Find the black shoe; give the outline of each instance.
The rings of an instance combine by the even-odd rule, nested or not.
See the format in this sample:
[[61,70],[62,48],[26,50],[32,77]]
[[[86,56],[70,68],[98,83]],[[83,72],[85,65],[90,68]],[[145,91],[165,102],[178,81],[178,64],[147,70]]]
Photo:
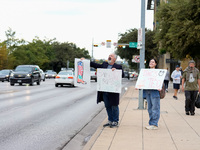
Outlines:
[[179,99],[175,96],[172,97],[176,100]]
[[186,115],[189,115],[189,112],[187,110]]
[[194,116],[196,114],[193,112],[191,112],[191,115]]
[[110,128],[118,127],[118,122],[112,122],[112,125],[111,123]]
[[109,123],[104,124],[103,127],[106,127],[111,125],[113,123],[110,121],[107,122]]

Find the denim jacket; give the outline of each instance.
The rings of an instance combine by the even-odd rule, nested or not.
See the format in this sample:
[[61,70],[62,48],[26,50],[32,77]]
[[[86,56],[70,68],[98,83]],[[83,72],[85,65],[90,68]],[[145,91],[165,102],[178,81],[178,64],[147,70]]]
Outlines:
[[160,94],[158,90],[145,89],[144,91],[143,89],[143,98],[146,99],[146,93],[149,92],[151,93],[152,97],[160,97]]

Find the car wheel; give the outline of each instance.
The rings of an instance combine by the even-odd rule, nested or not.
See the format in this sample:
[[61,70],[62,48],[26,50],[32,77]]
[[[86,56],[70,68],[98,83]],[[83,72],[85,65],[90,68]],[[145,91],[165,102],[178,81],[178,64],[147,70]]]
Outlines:
[[97,82],[97,79],[95,79],[95,82]]
[[61,83],[61,87],[63,87],[63,85]]
[[55,84],[55,87],[58,87],[58,84]]
[[33,80],[31,77],[31,81],[30,86],[33,86],[34,81]]
[[22,83],[19,83],[19,85],[22,85]]
[[41,85],[40,84],[41,79],[39,79],[37,83],[37,85]]
[[2,82],[4,82],[3,80]]
[[11,86],[14,86],[14,83],[10,83]]
[[42,80],[45,81],[45,78]]

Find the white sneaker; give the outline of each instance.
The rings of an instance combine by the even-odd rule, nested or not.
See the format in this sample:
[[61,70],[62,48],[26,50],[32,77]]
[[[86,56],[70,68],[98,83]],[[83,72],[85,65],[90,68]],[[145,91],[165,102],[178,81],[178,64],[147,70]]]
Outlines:
[[159,128],[157,126],[152,125],[144,127],[148,130],[157,130]]

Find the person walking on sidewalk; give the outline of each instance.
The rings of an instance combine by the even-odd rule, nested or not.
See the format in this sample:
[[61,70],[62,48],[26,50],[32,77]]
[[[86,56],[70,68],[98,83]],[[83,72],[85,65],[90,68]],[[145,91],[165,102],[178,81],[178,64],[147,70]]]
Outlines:
[[172,72],[171,77],[173,80],[174,95],[173,98],[177,100],[178,99],[177,95],[179,88],[180,90],[180,85],[182,76],[180,70],[178,69],[180,69],[179,65],[177,65],[175,70]]
[[[119,93],[104,92],[98,91],[97,98],[97,103],[104,101],[104,102],[106,109],[108,117],[108,123],[107,123],[103,125],[104,127],[109,126],[112,128],[112,127],[116,127],[118,126],[119,116],[119,106],[118,108],[119,102]],[[111,54],[110,54],[108,58],[108,62],[103,62],[102,64],[98,64],[94,62],[90,62],[90,66],[94,68],[103,68],[112,69],[113,72],[115,69],[119,69],[122,70],[122,77],[124,77],[124,73],[121,65],[116,64],[117,55],[113,53]]]
[[[181,89],[182,83],[182,78],[181,76],[180,85],[180,90],[179,88],[178,93],[182,93],[181,92],[182,87]],[[181,65],[180,68],[181,75],[183,75],[183,71]]]
[[167,67],[166,77],[165,75],[164,83],[166,91],[167,93],[168,91],[168,86],[170,78],[170,75]]
[[[158,123],[160,116],[160,95],[158,90],[146,89],[148,90],[143,90],[143,98],[146,98],[148,106],[149,120],[149,126],[144,127],[148,130],[154,130],[158,129]],[[149,65],[150,69],[154,69],[157,68],[157,61],[155,59],[151,59],[149,63]]]
[[[185,91],[185,107],[186,115],[189,115],[189,112],[191,115],[195,115],[195,100],[199,91],[200,94],[200,75],[199,71],[195,66],[195,61],[190,59],[188,67],[184,70],[183,74],[182,83],[182,91],[186,90]],[[184,82],[185,84],[185,89],[184,86]]]

